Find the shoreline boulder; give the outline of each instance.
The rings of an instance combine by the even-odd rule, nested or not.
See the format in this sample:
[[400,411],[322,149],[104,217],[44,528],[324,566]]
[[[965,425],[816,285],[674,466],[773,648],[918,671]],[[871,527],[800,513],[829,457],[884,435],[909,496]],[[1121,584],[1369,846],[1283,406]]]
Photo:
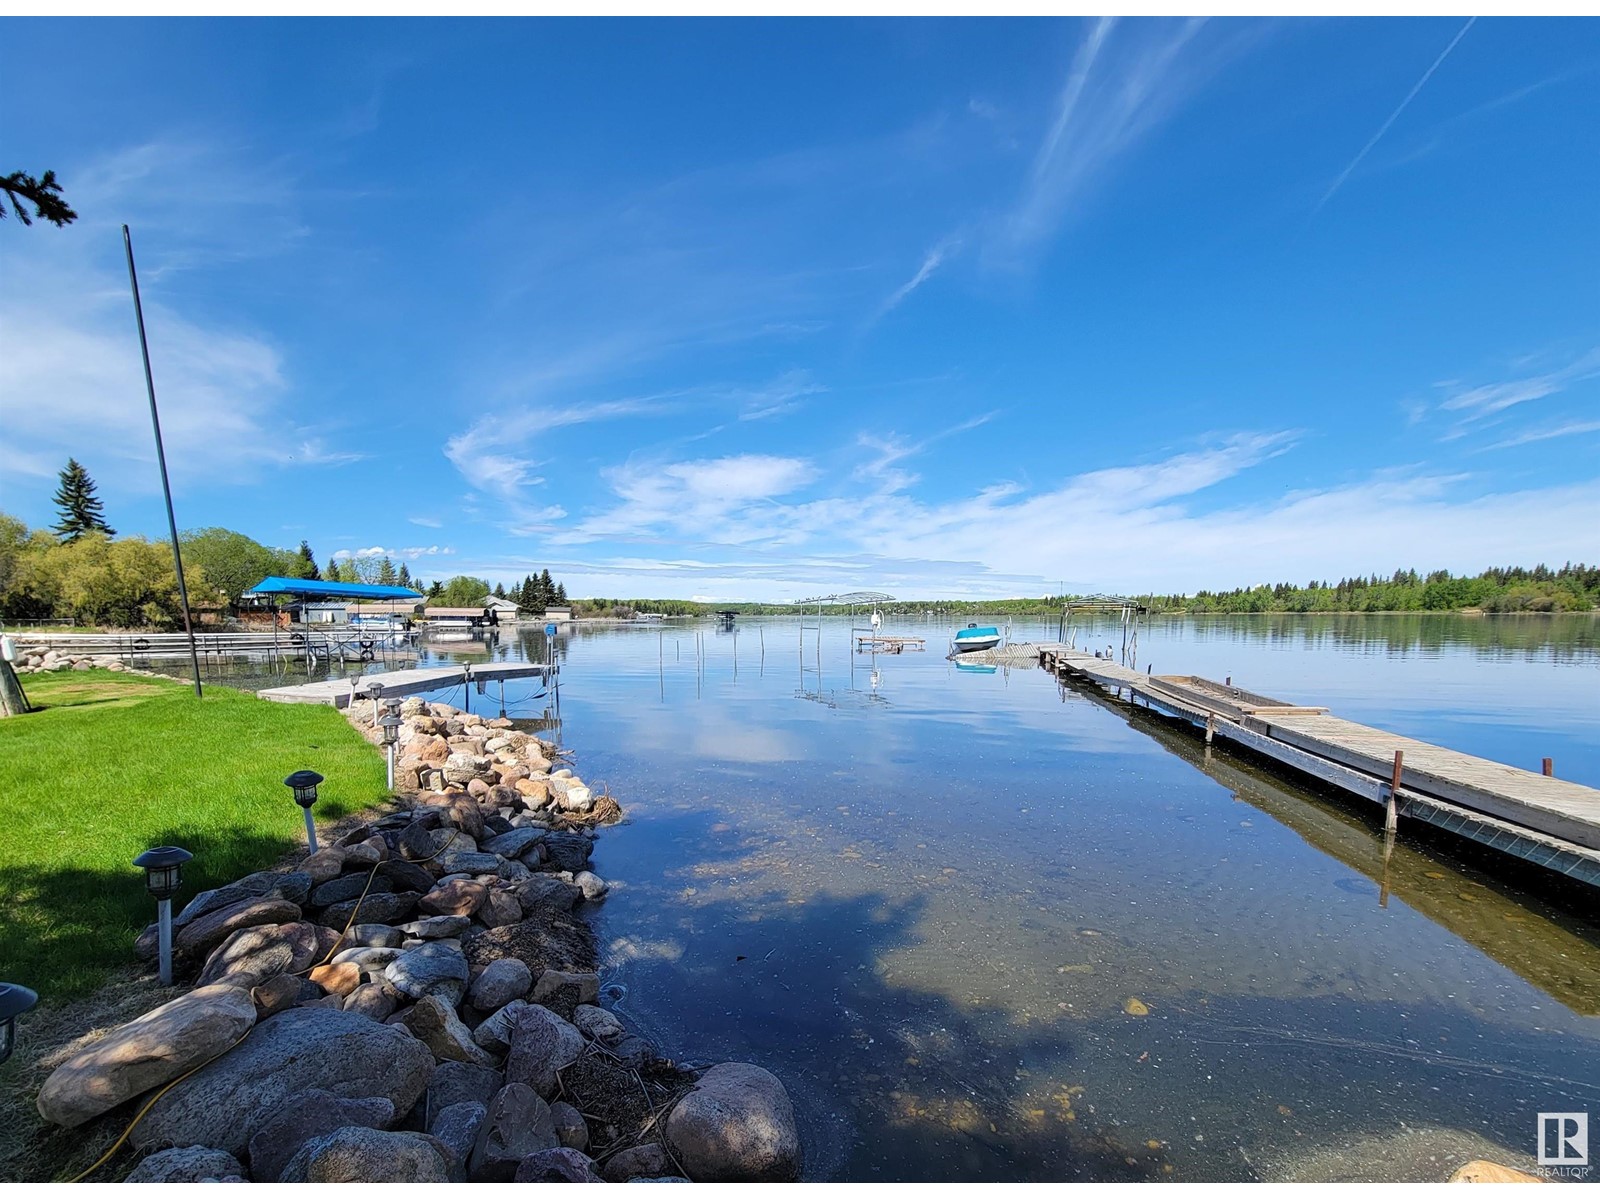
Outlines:
[[732,1062],[712,1066],[674,1108],[665,1125],[666,1143],[695,1182],[783,1182],[799,1179],[802,1166],[802,1151],[791,1102],[781,1082],[771,1073],[753,1064]]
[[[38,1111],[48,1121],[71,1129],[150,1089],[166,1084],[191,1068],[223,1052],[256,1024],[256,1008],[249,989],[223,984],[200,987],[120,1027],[57,1067],[46,1081],[36,1100]],[[219,1146],[207,1137],[171,1138],[172,1144]]]

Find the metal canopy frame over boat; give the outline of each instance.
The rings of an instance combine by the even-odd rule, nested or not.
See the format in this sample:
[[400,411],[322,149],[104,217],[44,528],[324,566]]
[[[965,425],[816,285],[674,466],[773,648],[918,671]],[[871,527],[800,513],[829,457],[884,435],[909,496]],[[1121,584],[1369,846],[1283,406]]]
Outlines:
[[1132,668],[1137,658],[1137,645],[1140,620],[1149,610],[1147,606],[1133,597],[1111,594],[1096,594],[1065,602],[1059,624],[1057,640],[1064,645],[1075,646],[1076,628],[1072,622],[1077,615],[1085,613],[1117,613],[1120,617],[1122,632],[1121,661]]

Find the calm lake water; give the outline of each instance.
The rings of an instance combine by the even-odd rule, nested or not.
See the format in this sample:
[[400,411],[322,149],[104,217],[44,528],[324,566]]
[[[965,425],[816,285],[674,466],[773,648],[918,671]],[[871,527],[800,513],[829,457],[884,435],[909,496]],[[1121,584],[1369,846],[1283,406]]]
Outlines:
[[[1407,1131],[1459,1131],[1531,1156],[1538,1112],[1600,1111],[1600,927],[1592,894],[1522,888],[1474,852],[1406,831],[1386,867],[1376,815],[1280,779],[1149,716],[1061,686],[1037,667],[975,673],[944,661],[952,623],[888,620],[884,632],[928,637],[926,653],[852,655],[850,619],[790,620],[740,620],[737,637],[707,624],[588,629],[562,638],[561,736],[586,781],[608,785],[630,817],[601,838],[596,868],[616,885],[597,920],[615,1006],[670,1054],[695,1063],[747,1058],[780,1075],[798,1105],[813,1179],[1248,1179],[1350,1167],[1351,1146]],[[1154,623],[1140,631],[1139,668],[1198,674],[1533,769],[1549,755],[1560,775],[1600,787],[1600,626],[1592,618],[1243,617]],[[543,634],[502,631],[495,657],[544,656]],[[1013,638],[1055,639],[1054,621],[1015,624]],[[1090,645],[1121,641],[1110,623],[1086,632]]]

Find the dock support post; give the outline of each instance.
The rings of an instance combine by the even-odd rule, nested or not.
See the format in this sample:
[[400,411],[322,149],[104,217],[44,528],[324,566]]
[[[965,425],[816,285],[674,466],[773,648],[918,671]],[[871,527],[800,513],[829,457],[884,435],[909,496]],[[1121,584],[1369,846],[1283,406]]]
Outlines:
[[1215,714],[1208,712],[1206,722],[1204,742],[1208,746],[1212,745],[1214,739],[1215,725]]
[[1553,758],[1545,756],[1542,760],[1542,774],[1546,777],[1554,777],[1553,766]]
[[1391,784],[1386,810],[1385,829],[1386,836],[1394,834],[1397,829],[1398,813],[1398,792],[1403,770],[1403,751],[1397,750],[1394,755]]

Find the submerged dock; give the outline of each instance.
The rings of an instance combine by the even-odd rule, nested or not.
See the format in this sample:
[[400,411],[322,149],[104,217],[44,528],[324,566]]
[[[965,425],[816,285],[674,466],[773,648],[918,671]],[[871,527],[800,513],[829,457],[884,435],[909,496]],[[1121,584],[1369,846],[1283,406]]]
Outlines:
[[473,664],[453,664],[389,671],[369,675],[334,679],[263,689],[256,693],[260,698],[281,703],[321,704],[345,709],[354,699],[382,698],[413,695],[465,685],[470,697],[471,685],[491,681],[552,678],[559,673],[559,666],[516,662]]
[[1356,796],[1394,809],[1397,820],[1418,820],[1594,886],[1600,886],[1600,791],[1334,717],[1326,707],[1295,705],[1194,676],[1155,676],[1058,644],[1039,646],[1039,663],[1059,677],[1083,679],[1202,728],[1207,743],[1219,737]]

